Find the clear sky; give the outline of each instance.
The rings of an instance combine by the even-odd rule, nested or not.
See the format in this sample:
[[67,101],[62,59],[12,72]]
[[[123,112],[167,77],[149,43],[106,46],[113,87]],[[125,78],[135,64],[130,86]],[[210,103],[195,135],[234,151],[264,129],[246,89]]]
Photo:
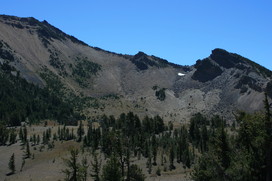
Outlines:
[[193,65],[197,59],[202,59],[208,56],[213,48],[222,48],[234,53],[237,53],[254,61],[272,70],[272,0],[136,0],[57,0],[47,0],[43,1],[37,0],[3,0],[0,4],[0,14],[13,15],[23,17],[34,17],[41,21],[46,20],[50,23],[66,33],[74,36],[90,45],[118,53],[127,54],[135,54],[140,51],[166,59],[171,62],[183,65]]

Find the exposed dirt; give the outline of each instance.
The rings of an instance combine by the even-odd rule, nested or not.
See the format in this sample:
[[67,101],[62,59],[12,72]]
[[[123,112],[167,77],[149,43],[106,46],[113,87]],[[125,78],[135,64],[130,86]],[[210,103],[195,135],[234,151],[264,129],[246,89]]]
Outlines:
[[[153,56],[149,56],[141,52],[134,56],[128,55],[121,55],[105,51],[76,42],[69,38],[63,38],[61,33],[50,26],[50,34],[43,36],[36,30],[43,27],[37,20],[29,19],[30,23],[19,18],[9,18],[0,16],[0,40],[8,45],[15,58],[10,64],[20,71],[20,75],[29,81],[43,86],[46,84],[39,74],[41,70],[45,67],[49,70],[62,81],[66,88],[78,95],[90,96],[95,98],[108,95],[114,95],[119,97],[119,99],[98,100],[102,102],[98,108],[88,107],[85,111],[90,117],[103,114],[118,116],[122,112],[127,112],[132,111],[141,116],[148,115],[154,116],[158,114],[166,120],[171,121],[188,121],[188,119],[193,113],[201,112],[208,115],[219,114],[227,119],[233,118],[231,112],[240,109],[251,112],[262,109],[263,92],[270,89],[268,83],[272,78],[264,76],[263,69],[256,68],[256,65],[249,62],[224,50],[216,49],[212,52],[211,56],[201,61],[197,61],[196,66],[175,66],[168,63],[162,65],[162,60]],[[101,65],[101,70],[95,75],[85,81],[88,83],[88,87],[81,87],[73,75],[71,67],[75,66],[77,58],[85,58],[87,60]],[[156,98],[153,86],[166,89],[166,98],[163,102]],[[63,68],[56,68],[50,64],[50,56],[53,55],[63,66]],[[139,69],[139,65],[145,65],[143,69]],[[47,37],[48,43],[43,42]],[[243,81],[246,76],[248,81]],[[5,61],[0,58],[0,62]],[[182,73],[183,77],[178,75]],[[61,37],[57,37],[58,33]],[[137,59],[137,61],[131,61]]]
[[[35,181],[58,180],[64,180],[65,176],[61,171],[66,168],[63,159],[68,158],[70,154],[69,150],[72,148],[76,148],[80,150],[79,159],[79,163],[84,156],[88,157],[87,158],[89,164],[92,158],[90,153],[86,148],[83,154],[82,149],[82,143],[79,143],[74,140],[66,141],[54,141],[54,148],[49,150],[47,145],[40,151],[42,144],[34,146],[30,146],[31,158],[25,159],[25,164],[21,170],[25,149],[21,144],[18,139],[17,143],[10,146],[0,146],[0,180],[13,181],[27,181],[31,180]],[[146,176],[146,181],[159,181],[190,180],[190,170],[185,170],[180,163],[174,163],[177,169],[170,171],[168,170],[169,166],[166,162],[163,167],[161,164],[161,160],[159,157],[157,160],[158,165],[152,167],[152,173],[148,174],[146,166],[146,160],[143,156],[139,161],[137,157],[133,157],[135,158],[131,158],[131,164],[136,164],[142,168],[143,172]],[[58,125],[50,121],[46,121],[49,123],[46,127],[43,125],[32,125],[31,127],[27,127],[28,135],[39,134],[41,138],[44,131],[50,127],[52,130],[52,134],[57,132]],[[8,168],[8,165],[10,157],[14,152],[15,156],[15,164],[16,170],[15,174],[9,176],[5,175],[11,172]],[[161,176],[157,176],[156,172],[159,166],[161,172]],[[74,129],[74,131],[78,128],[74,126],[69,126],[70,130]],[[105,164],[105,161],[101,155],[102,165]],[[87,129],[86,124],[88,122],[84,122],[85,130]],[[93,180],[88,174],[88,180]],[[174,124],[174,127],[178,127],[180,125]],[[90,174],[90,167],[89,172]],[[167,171],[163,170],[166,169]]]

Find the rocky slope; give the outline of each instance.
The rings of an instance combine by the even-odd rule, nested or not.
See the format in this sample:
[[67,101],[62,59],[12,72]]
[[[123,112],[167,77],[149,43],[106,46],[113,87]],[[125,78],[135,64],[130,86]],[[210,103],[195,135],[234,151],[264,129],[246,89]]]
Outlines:
[[96,47],[92,47],[52,26],[46,21],[41,22],[33,18],[21,18],[2,15],[0,19],[0,61],[2,65],[6,63],[15,68],[13,74],[18,74],[27,80],[41,87],[46,87],[54,91],[62,88],[63,96],[69,98],[73,95],[85,100],[84,113],[90,117],[102,114],[109,114],[118,115],[122,112],[133,111],[141,116],[159,114],[167,120],[186,121],[193,114],[199,112],[210,115],[219,114],[228,119],[232,117],[232,111],[243,110],[251,112],[262,109],[262,102],[265,90],[272,99],[272,88],[271,71],[241,56],[219,49],[214,49],[209,57],[198,61],[192,66],[182,66],[173,64],[163,59],[140,52],[135,55],[122,55],[106,51]]

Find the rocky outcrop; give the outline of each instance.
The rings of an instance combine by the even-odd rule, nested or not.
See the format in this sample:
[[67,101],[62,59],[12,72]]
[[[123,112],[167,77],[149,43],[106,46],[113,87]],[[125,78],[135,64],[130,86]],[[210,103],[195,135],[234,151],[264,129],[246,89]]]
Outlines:
[[205,82],[213,80],[213,79],[222,74],[223,71],[222,70],[219,66],[213,63],[208,59],[203,59],[205,60],[200,61],[199,60],[195,66],[196,70],[193,75],[192,78],[192,79],[197,80],[201,82]]
[[[39,21],[34,18],[21,18],[10,16],[0,16],[0,61],[2,69],[13,73],[39,86],[57,90],[63,88],[58,92],[65,92],[60,95],[72,101],[77,100],[77,96],[81,97],[80,102],[86,102],[84,112],[89,117],[105,114],[111,115],[118,115],[122,112],[132,111],[140,115],[161,115],[166,120],[186,120],[193,114],[200,112],[207,114],[220,114],[227,117],[237,109],[248,111],[255,111],[263,108],[262,103],[264,90],[272,99],[272,90],[271,71],[241,56],[222,49],[214,49],[209,57],[202,60],[198,60],[194,66],[185,66],[177,65],[155,56],[140,52],[135,55],[123,55],[104,50],[96,47],[92,47],[63,32],[45,21]],[[156,92],[151,88],[155,86],[162,88]]]
[[271,81],[267,83],[266,90],[268,96],[272,99],[272,81]]
[[242,61],[238,59],[228,52],[222,49],[214,49],[212,52],[212,54],[210,56],[212,60],[213,60],[221,66],[228,69],[228,68],[232,68],[233,67],[239,63],[243,62]]

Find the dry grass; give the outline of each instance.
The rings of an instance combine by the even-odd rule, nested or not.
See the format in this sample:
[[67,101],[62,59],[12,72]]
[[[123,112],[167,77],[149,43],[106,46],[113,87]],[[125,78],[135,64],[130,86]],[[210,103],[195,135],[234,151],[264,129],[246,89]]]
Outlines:
[[[0,146],[0,180],[13,181],[27,181],[31,180],[35,181],[56,180],[63,180],[65,177],[61,170],[65,168],[65,166],[63,162],[63,158],[67,158],[69,155],[69,151],[72,147],[81,150],[81,144],[73,140],[67,141],[55,141],[55,147],[51,150],[46,147],[40,152],[41,145],[31,146],[30,152],[35,156],[25,160],[25,164],[21,172],[22,159],[24,154],[25,148],[24,149],[19,140],[17,143],[10,146]],[[136,157],[131,159],[131,163],[139,165],[142,169],[146,176],[146,181],[153,181],[158,180],[162,181],[175,180],[189,180],[189,171],[183,169],[181,164],[175,163],[177,169],[170,171],[164,171],[164,166],[160,165],[161,161],[159,157],[157,160],[158,166],[152,166],[152,173],[148,174],[146,166],[146,159],[142,157],[139,161]],[[51,128],[53,133],[57,132],[58,126],[55,122],[48,121],[48,126],[38,125],[27,127],[28,131],[28,135],[39,134],[42,139],[42,134],[46,129]],[[8,176],[5,175],[9,172],[8,165],[9,159],[13,152],[15,155],[15,162],[16,170],[15,174]],[[89,164],[92,158],[90,152],[86,151],[84,153],[80,150],[79,161],[85,156],[87,157]],[[161,170],[161,176],[156,176],[156,171],[159,166]],[[74,132],[78,128],[74,126],[70,126],[69,129],[74,129]],[[102,158],[102,165],[106,162],[102,156]],[[92,180],[90,176],[88,176],[88,180]],[[169,166],[165,164],[167,170]],[[86,122],[83,124],[86,126]]]

